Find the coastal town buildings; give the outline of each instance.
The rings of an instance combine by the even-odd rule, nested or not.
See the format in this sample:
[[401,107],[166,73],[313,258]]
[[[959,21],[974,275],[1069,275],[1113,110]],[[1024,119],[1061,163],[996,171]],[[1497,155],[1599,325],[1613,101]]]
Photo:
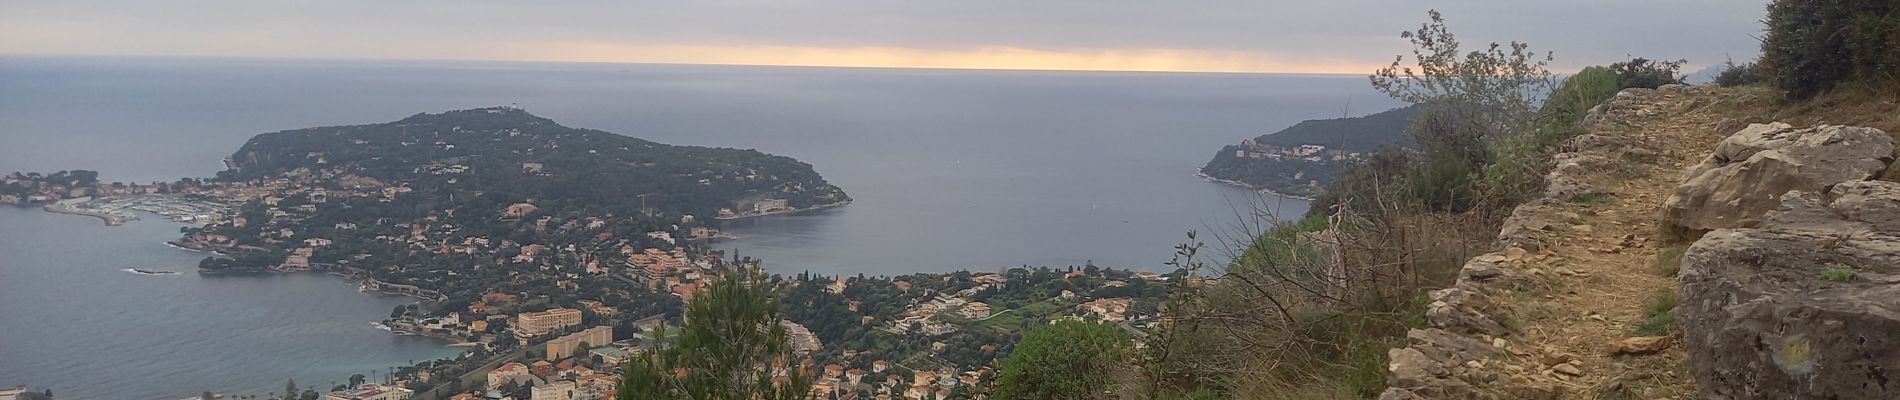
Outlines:
[[538,312],[526,312],[517,315],[513,323],[516,335],[522,337],[532,337],[546,334],[552,331],[575,325],[580,324],[582,316],[581,310],[570,308],[557,308]]
[[630,352],[614,347],[597,347],[589,350],[587,355],[599,359],[600,363],[606,366],[617,366],[629,360],[631,356]]
[[578,387],[575,382],[571,381],[562,380],[545,383],[547,384],[534,386],[531,392],[531,400],[577,400],[581,399],[580,392]]
[[573,356],[582,345],[593,346],[602,346],[611,343],[613,334],[612,328],[608,326],[597,326],[574,333],[558,337],[547,342],[546,347],[546,360],[555,361]]
[[532,377],[528,366],[517,362],[511,362],[500,366],[488,372],[485,381],[488,389],[493,389],[498,388],[509,382],[520,382]]

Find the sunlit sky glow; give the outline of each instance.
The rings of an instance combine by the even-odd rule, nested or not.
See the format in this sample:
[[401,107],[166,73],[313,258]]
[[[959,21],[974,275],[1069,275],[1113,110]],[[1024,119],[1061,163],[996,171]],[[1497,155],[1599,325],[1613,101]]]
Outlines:
[[1428,8],[1440,9],[1469,48],[1490,41],[1523,40],[1535,49],[1556,51],[1558,69],[1617,61],[1629,55],[1687,60],[1697,66],[1753,57],[1763,4],[1750,0],[1604,0],[1595,2],[1342,0],[1315,1],[1215,0],[1187,2],[1054,0],[1022,1],[669,0],[628,2],[581,0],[541,2],[420,0],[414,1],[354,0],[295,2],[227,0],[134,1],[122,0],[59,2],[0,0],[0,54],[65,55],[133,55],[371,59],[427,59],[1013,69],[1228,72],[1367,73],[1409,48],[1396,33],[1418,26]]

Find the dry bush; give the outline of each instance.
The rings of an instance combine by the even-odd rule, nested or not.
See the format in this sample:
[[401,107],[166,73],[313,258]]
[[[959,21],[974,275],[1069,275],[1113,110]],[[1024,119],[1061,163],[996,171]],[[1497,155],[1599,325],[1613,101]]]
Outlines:
[[1303,219],[1281,222],[1262,199],[1236,212],[1237,225],[1215,235],[1216,249],[1233,262],[1216,266],[1198,265],[1198,274],[1215,279],[1175,292],[1182,295],[1169,303],[1175,320],[1148,340],[1148,380],[1138,398],[1196,398],[1192,393],[1221,393],[1223,397],[1255,399],[1364,398],[1383,388],[1384,350],[1398,344],[1406,330],[1418,326],[1425,291],[1449,285],[1462,261],[1487,249],[1495,233],[1494,218],[1473,213],[1422,213],[1417,207],[1388,198],[1368,201],[1377,207],[1365,213],[1339,206],[1334,213],[1310,213]]

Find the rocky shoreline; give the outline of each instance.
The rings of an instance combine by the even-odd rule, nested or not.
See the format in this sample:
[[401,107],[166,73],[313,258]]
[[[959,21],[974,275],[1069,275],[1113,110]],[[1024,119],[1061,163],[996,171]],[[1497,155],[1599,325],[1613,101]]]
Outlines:
[[807,208],[782,210],[762,213],[717,217],[714,219],[720,221],[733,221],[768,216],[799,213],[809,211],[814,211],[845,206],[851,204],[851,199],[839,202],[812,206]]
[[1194,175],[1206,181],[1250,189],[1262,194],[1306,201],[1312,201],[1313,197],[1294,195],[1284,193],[1268,188],[1262,187],[1239,181],[1219,178],[1208,175],[1203,172],[1198,172]]

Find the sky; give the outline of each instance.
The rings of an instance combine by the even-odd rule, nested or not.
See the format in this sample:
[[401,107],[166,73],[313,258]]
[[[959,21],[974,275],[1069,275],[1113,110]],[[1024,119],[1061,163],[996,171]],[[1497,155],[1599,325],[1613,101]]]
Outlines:
[[1429,8],[1444,12],[1451,30],[1471,49],[1488,42],[1525,41],[1535,50],[1554,51],[1558,71],[1634,57],[1688,60],[1693,67],[1754,58],[1766,0],[1184,0],[1180,1],[1124,0],[654,0],[650,1],[352,0],[296,1],[262,0],[95,0],[47,1],[0,0],[0,55],[108,55],[421,60],[484,60],[1014,69],[1367,74],[1410,48],[1397,34],[1418,27]]

